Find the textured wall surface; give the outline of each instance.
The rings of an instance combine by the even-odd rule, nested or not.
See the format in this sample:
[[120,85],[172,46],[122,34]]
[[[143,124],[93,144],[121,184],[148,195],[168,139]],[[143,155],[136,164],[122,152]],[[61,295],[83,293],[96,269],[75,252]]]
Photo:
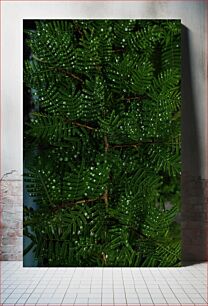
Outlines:
[[22,37],[22,19],[43,18],[57,19],[62,18],[117,18],[170,19],[174,18],[181,19],[183,26],[182,94],[183,98],[182,113],[182,200],[183,204],[182,217],[183,259],[184,263],[207,259],[208,200],[207,123],[207,43],[205,39],[207,35],[207,1],[184,1],[179,1],[102,1],[91,2],[77,1],[53,1],[49,2],[19,1],[2,1],[2,33],[1,37],[2,53],[2,86],[1,101],[2,105],[1,118],[2,143],[1,170],[2,185],[1,222],[1,258],[10,260],[22,258],[22,162],[23,158],[22,149]]
[[208,193],[208,180],[204,180],[202,179],[189,176],[182,176],[182,199],[183,203],[182,208],[182,252],[183,264],[188,264],[192,262],[200,262],[208,259],[208,241],[207,237],[208,233]]
[[3,180],[1,183],[1,196],[2,204],[0,208],[1,214],[0,227],[1,225],[1,237],[0,260],[22,260],[22,238],[23,234],[22,227],[22,215],[23,211],[22,198],[22,182],[19,180]]

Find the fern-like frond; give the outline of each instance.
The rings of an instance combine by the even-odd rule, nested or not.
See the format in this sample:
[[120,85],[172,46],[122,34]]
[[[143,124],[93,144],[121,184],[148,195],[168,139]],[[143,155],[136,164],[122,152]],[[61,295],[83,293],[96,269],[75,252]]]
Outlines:
[[[180,22],[176,20],[89,20],[42,20],[34,22],[34,29],[25,31],[27,47],[26,53],[30,52],[24,67],[24,77],[27,93],[32,96],[28,106],[33,109],[25,116],[24,145],[24,182],[26,192],[24,214],[24,234],[31,242],[25,247],[24,254],[32,251],[39,266],[133,267],[140,266],[178,266],[180,261],[180,183],[181,163],[180,159],[181,143],[180,120],[181,114],[180,75]],[[28,201],[31,197],[34,202],[34,209]]]
[[46,115],[38,113],[33,113],[33,117],[30,124],[28,124],[28,135],[29,135],[36,139],[40,139],[51,144],[59,145],[62,142],[74,142],[77,137],[82,139],[85,138],[85,142],[88,138],[88,135],[85,128],[80,124],[80,125],[76,122],[72,121],[68,121],[58,116],[54,116]]
[[[46,63],[50,66],[55,67],[61,67],[69,69],[73,69],[76,63],[76,59],[74,53],[72,33],[73,32],[65,31],[66,25],[63,23],[54,22],[50,22],[44,23],[41,22],[37,24],[38,30],[30,33],[30,39],[28,40],[28,44],[32,51],[32,55],[36,61],[40,61],[41,62]],[[70,25],[68,24],[67,28],[69,29]]]
[[25,173],[24,179],[26,187],[29,193],[37,203],[41,206],[48,207],[52,207],[56,205],[57,201],[62,197],[61,192],[61,184],[60,180],[58,180],[56,175],[51,164],[46,165],[45,164],[44,169],[41,160],[37,160],[37,161],[36,165],[30,166],[27,173]]
[[143,95],[150,86],[153,78],[153,68],[152,64],[148,61],[145,61],[141,63],[140,64],[135,72],[134,71],[133,77],[133,81],[132,88],[133,92]]

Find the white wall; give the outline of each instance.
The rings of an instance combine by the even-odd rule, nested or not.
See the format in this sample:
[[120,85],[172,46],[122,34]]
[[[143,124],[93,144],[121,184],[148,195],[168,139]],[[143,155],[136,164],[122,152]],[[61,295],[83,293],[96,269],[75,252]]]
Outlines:
[[[203,178],[208,178],[207,155],[206,149],[207,137],[207,96],[206,89],[207,79],[206,75],[207,59],[205,55],[207,44],[205,32],[205,13],[207,9],[205,1],[190,1],[185,1],[63,1],[2,1],[2,32],[1,39],[2,65],[1,70],[2,74],[1,111],[1,152],[1,177],[7,173],[13,172],[3,177],[6,179],[12,180],[17,179],[21,179],[22,171],[22,162],[23,158],[22,153],[23,142],[22,131],[23,96],[22,91],[22,70],[23,64],[22,60],[23,56],[22,47],[23,43],[22,24],[23,19],[35,19],[48,18],[52,19],[89,18],[93,19],[98,18],[106,18],[161,19],[181,19],[183,25],[187,27],[189,31],[190,55],[191,62],[190,69],[192,81],[192,89],[193,100],[195,104],[195,113],[201,162],[197,170],[199,176]],[[190,138],[190,150],[187,150],[187,157],[185,161],[187,165],[186,169],[191,173],[192,165],[192,148],[194,151],[194,143]],[[185,101],[187,110],[189,101]]]

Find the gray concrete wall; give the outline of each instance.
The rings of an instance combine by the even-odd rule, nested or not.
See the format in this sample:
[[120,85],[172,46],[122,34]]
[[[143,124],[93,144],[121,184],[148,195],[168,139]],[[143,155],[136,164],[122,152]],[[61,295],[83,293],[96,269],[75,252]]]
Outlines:
[[208,197],[207,132],[207,40],[207,6],[206,1],[196,1],[183,0],[179,1],[93,1],[89,2],[81,1],[53,1],[49,2],[39,1],[3,1],[1,5],[2,33],[1,37],[2,55],[1,70],[2,74],[1,113],[1,170],[3,202],[1,206],[1,252],[3,260],[22,259],[22,163],[23,159],[22,118],[23,103],[22,84],[22,47],[23,43],[22,28],[22,20],[44,18],[57,19],[96,18],[169,19],[181,19],[183,26],[183,49],[182,74],[183,78],[182,87],[183,102],[182,111],[182,132],[183,136],[182,151],[182,160],[183,164],[182,175],[182,198],[183,204],[182,215],[183,263],[207,259],[207,237],[205,231],[208,227],[208,215],[207,211]]

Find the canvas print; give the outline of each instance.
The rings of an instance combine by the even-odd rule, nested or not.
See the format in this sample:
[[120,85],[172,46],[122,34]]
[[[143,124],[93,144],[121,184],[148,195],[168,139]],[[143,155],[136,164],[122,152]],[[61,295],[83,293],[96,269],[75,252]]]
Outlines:
[[24,20],[24,266],[54,267],[146,267],[181,266],[180,210],[181,206],[180,181],[181,173],[181,95],[180,89],[181,77],[181,20],[107,20]]

